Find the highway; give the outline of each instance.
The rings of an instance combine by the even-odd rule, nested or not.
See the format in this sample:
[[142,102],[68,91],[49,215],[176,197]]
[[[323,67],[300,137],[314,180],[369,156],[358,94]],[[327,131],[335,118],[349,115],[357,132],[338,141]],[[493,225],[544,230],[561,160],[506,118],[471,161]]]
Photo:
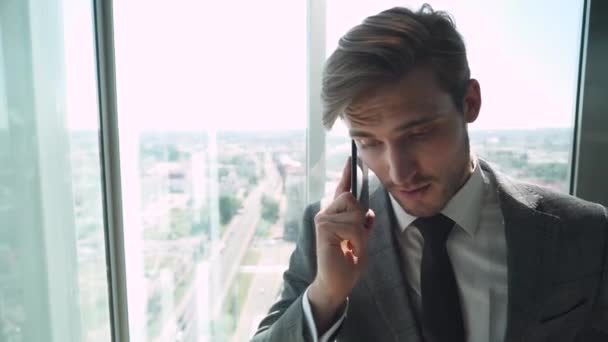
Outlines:
[[[212,288],[218,292],[208,294],[212,305],[207,316],[215,318],[219,317],[222,305],[235,278],[238,274],[242,259],[248,249],[257,227],[261,216],[261,199],[263,194],[275,194],[281,185],[281,178],[268,153],[264,157],[263,165],[265,177],[259,181],[258,185],[252,189],[244,201],[242,211],[234,217],[228,225],[220,241],[211,242],[211,251],[210,260],[205,260],[201,262],[210,261],[217,270],[218,279],[209,279],[208,284],[216,284]],[[193,281],[169,318],[164,319],[160,334],[154,341],[162,342],[173,341],[197,341],[196,324],[197,283]],[[193,272],[198,269],[197,265],[193,265]],[[215,274],[211,271],[211,278]]]

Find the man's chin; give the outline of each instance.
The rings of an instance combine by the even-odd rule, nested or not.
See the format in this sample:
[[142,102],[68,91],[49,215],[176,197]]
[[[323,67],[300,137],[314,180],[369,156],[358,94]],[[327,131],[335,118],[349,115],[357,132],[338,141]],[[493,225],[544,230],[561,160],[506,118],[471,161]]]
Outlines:
[[429,217],[434,215],[440,212],[442,208],[431,208],[427,207],[421,208],[409,208],[405,207],[407,208],[403,208],[409,215],[417,217]]
[[440,212],[444,205],[439,204],[434,200],[433,196],[429,196],[425,198],[417,200],[413,200],[401,194],[392,194],[397,199],[399,203],[406,213],[413,216],[418,217],[428,217],[436,214]]

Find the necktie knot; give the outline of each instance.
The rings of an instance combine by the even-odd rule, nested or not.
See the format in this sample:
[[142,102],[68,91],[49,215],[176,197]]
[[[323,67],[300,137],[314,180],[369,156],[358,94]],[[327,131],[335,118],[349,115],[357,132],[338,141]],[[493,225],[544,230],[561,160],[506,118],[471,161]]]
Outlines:
[[418,228],[424,238],[425,242],[434,243],[439,243],[444,244],[455,223],[455,222],[443,214],[440,213],[429,217],[424,217],[418,218],[414,221],[414,225]]

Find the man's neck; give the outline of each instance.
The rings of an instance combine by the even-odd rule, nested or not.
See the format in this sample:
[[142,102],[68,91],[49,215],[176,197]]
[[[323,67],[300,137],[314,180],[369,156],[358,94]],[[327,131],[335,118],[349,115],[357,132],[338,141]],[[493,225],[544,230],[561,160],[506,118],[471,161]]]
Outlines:
[[459,184],[456,191],[457,191],[464,186],[469,179],[473,173],[475,169],[476,165],[476,158],[471,154],[469,154],[468,160],[467,167],[464,168],[463,175]]

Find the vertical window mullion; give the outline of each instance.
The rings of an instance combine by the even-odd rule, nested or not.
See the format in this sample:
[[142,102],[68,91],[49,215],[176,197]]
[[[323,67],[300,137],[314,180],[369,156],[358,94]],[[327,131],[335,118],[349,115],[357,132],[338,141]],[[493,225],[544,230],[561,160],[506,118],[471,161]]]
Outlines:
[[308,94],[307,105],[306,163],[306,202],[310,203],[321,199],[324,193],[325,171],[325,143],[326,133],[322,124],[322,108],[321,99],[322,69],[325,57],[326,17],[326,0],[307,0],[307,90]]
[[126,279],[126,271],[122,211],[119,142],[117,112],[115,67],[112,7],[112,1],[94,1],[94,16],[96,43],[99,109],[100,113],[100,151],[102,168],[106,249],[109,271],[108,277],[112,334],[113,341],[129,341],[128,307]]
[[608,154],[608,141],[605,136],[608,129],[608,118],[605,114],[608,110],[608,104],[605,100],[605,91],[608,87],[608,74],[605,62],[608,58],[608,51],[605,47],[605,38],[608,34],[608,24],[604,19],[608,13],[608,2],[587,0],[585,9],[586,15],[583,36],[579,87],[578,94],[578,110],[574,166],[573,189],[573,194],[589,201],[598,202],[608,206],[608,194],[606,193],[605,176],[608,172],[608,159],[600,157]]

